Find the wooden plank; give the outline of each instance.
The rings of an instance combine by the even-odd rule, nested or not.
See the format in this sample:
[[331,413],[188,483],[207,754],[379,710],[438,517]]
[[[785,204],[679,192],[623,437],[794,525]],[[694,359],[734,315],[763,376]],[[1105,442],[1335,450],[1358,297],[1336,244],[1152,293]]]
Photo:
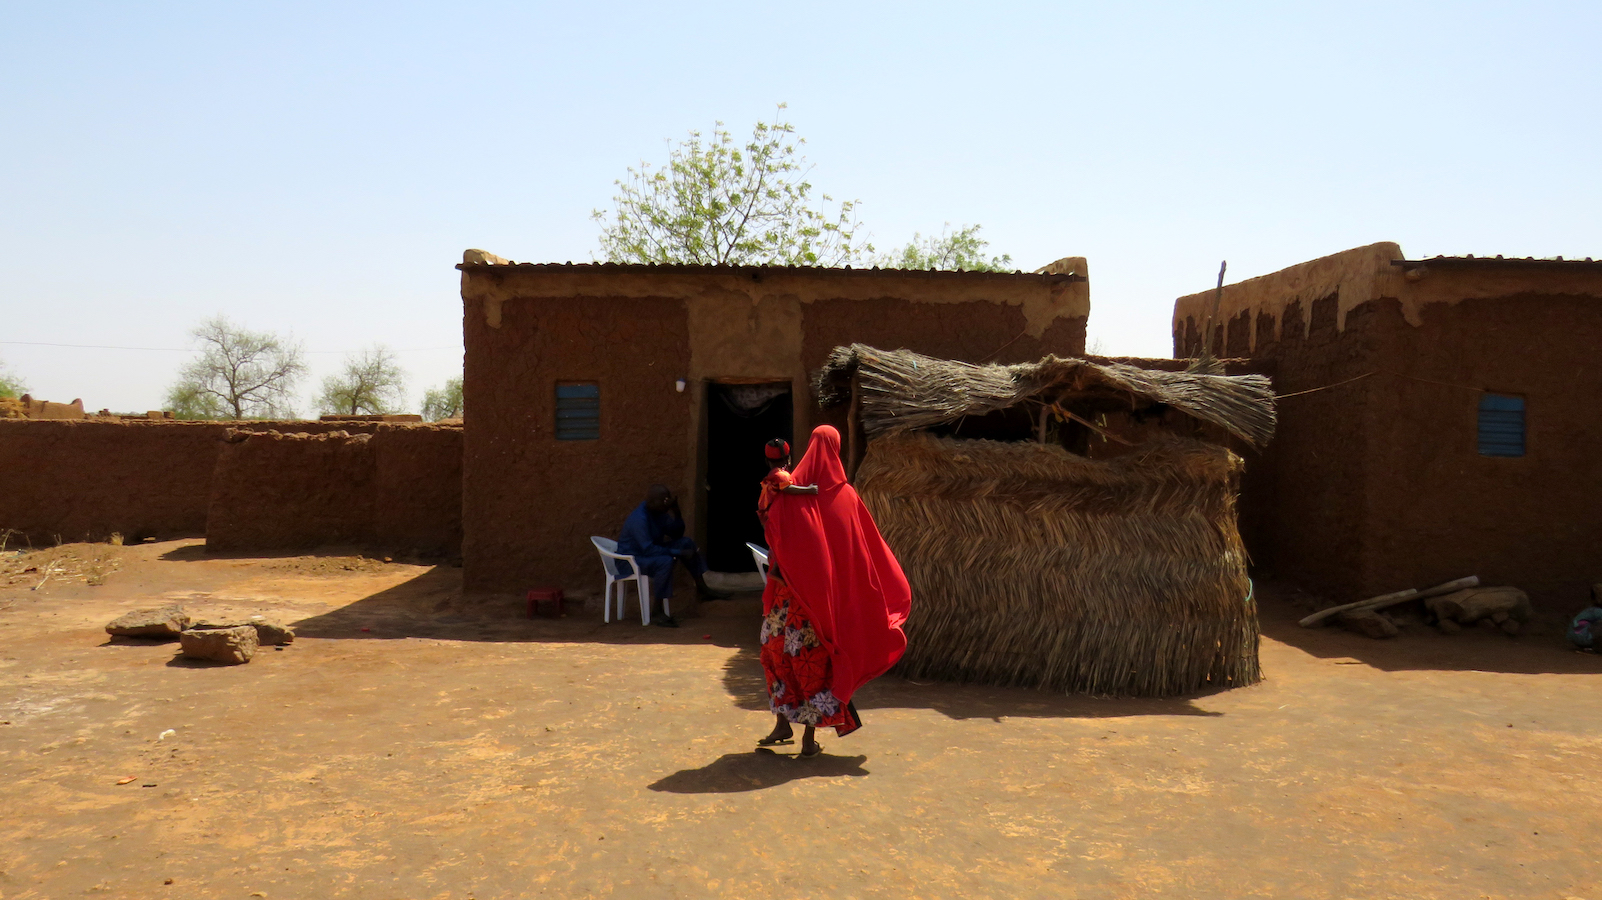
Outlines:
[[1313,627],[1332,617],[1344,612],[1361,609],[1379,609],[1416,599],[1438,596],[1479,585],[1478,576],[1467,576],[1422,590],[1412,589],[1382,595],[1318,611],[1300,620],[1298,624],[1304,627]]
[[1325,620],[1344,612],[1367,608],[1376,608],[1413,599],[1420,595],[1417,589],[1408,589],[1321,610],[1299,620],[1298,624],[1304,627],[1312,627],[1321,623]]
[[1456,591],[1479,586],[1481,580],[1476,576],[1471,575],[1451,581],[1420,591],[1418,595],[1420,599],[1448,594]]

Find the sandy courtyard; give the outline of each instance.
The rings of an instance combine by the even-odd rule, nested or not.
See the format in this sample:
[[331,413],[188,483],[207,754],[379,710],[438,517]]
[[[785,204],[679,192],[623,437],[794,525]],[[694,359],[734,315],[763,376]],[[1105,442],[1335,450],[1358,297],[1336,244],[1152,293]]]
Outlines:
[[[1568,652],[1557,637],[1470,632],[1450,639],[1416,627],[1392,643],[1294,627],[1295,609],[1271,595],[1264,598],[1263,685],[1184,700],[1126,701],[881,679],[858,696],[866,728],[843,740],[824,733],[825,757],[808,761],[751,752],[769,725],[756,658],[754,601],[707,604],[678,631],[601,622],[597,612],[531,622],[514,607],[473,606],[460,600],[460,570],[342,557],[218,559],[191,541],[106,549],[102,583],[17,576],[0,589],[0,897],[373,898],[631,897],[1006,898],[1602,898],[1602,814],[1596,778],[1602,753],[1602,658]],[[101,626],[120,612],[177,598],[199,619],[263,613],[297,623],[298,641],[237,668],[182,664],[173,645],[109,642]]]

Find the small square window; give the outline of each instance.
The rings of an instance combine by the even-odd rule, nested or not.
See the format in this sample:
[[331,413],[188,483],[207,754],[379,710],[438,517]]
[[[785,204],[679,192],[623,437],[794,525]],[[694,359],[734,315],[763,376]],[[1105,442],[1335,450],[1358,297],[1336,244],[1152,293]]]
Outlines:
[[1486,393],[1481,396],[1478,409],[1478,450],[1481,455],[1495,457],[1521,457],[1525,455],[1525,402],[1523,397]]
[[568,441],[599,440],[600,434],[599,385],[592,382],[570,382],[556,384],[556,411],[555,434],[557,440]]

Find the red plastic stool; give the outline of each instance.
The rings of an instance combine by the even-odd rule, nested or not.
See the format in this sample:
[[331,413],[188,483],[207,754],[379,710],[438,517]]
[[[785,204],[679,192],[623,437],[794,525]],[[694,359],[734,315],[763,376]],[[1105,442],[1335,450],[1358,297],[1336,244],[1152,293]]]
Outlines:
[[552,602],[556,604],[557,614],[565,614],[565,599],[563,590],[558,588],[531,589],[527,594],[527,616],[532,619],[536,616],[539,602]]

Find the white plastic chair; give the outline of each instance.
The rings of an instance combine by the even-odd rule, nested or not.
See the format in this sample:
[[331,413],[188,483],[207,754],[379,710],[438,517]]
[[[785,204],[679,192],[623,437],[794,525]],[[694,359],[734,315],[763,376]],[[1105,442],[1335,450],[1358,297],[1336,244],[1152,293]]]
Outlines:
[[[602,558],[606,579],[603,595],[603,623],[610,623],[612,597],[615,586],[618,620],[622,620],[625,609],[624,588],[626,582],[634,582],[640,605],[642,625],[650,625],[651,594],[650,579],[643,571],[633,556],[618,554],[616,541],[605,537],[592,536],[591,540]],[[627,563],[633,574],[621,574],[621,563]],[[671,616],[668,599],[663,597],[664,614]]]
[[757,567],[758,571],[762,576],[764,583],[766,583],[769,564],[769,551],[765,548],[751,542],[747,542],[746,545],[751,552]]

